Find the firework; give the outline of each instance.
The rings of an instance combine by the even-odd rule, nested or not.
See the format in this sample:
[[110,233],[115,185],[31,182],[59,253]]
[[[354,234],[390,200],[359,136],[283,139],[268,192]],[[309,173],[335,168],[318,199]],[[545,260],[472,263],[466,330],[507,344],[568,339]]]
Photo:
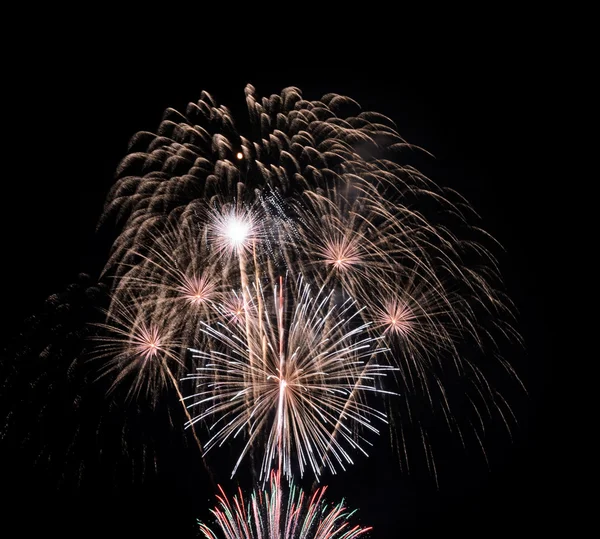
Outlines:
[[335,505],[328,504],[325,500],[326,487],[319,488],[310,497],[295,485],[290,483],[287,493],[282,487],[280,477],[273,472],[270,483],[270,490],[253,492],[248,503],[245,502],[241,490],[230,501],[220,487],[221,496],[217,496],[219,504],[212,512],[215,518],[217,528],[221,531],[220,535],[204,523],[200,523],[200,530],[207,539],[241,539],[354,539],[368,533],[372,528],[352,525],[350,521],[355,512],[347,509],[343,501]]
[[[141,132],[131,140],[131,153],[119,166],[117,182],[109,195],[102,223],[114,220],[119,230],[106,271],[114,273],[113,297],[116,304],[128,303],[133,287],[138,302],[155,313],[182,345],[177,374],[185,375],[215,359],[209,341],[223,342],[223,332],[211,333],[219,325],[237,321],[248,343],[254,340],[265,315],[248,296],[262,287],[273,290],[281,275],[288,275],[291,284],[301,276],[316,288],[331,292],[338,302],[350,301],[361,307],[355,319],[369,339],[384,338],[387,362],[398,369],[396,390],[405,398],[388,409],[403,423],[408,420],[425,425],[417,416],[425,407],[409,404],[418,400],[440,410],[448,427],[457,428],[451,391],[443,383],[449,375],[460,396],[467,392],[476,417],[483,411],[510,413],[502,399],[485,381],[486,362],[494,356],[512,376],[512,368],[500,357],[501,340],[519,338],[511,327],[511,303],[501,292],[496,261],[491,251],[492,240],[474,224],[478,217],[460,195],[439,187],[410,165],[401,163],[405,150],[418,151],[400,137],[393,122],[383,115],[364,111],[350,98],[329,93],[316,101],[305,100],[297,87],[259,101],[252,86],[246,86],[246,97],[252,126],[251,137],[238,132],[231,114],[206,92],[183,113],[168,109],[156,134]],[[199,351],[192,358],[185,350],[185,344]],[[206,419],[210,413],[206,409],[197,414]],[[464,398],[456,405],[464,411]],[[246,376],[245,384],[258,379]]]
[[[351,513],[342,505],[326,505],[323,487],[309,496],[293,485],[294,476],[313,475],[317,481],[350,465],[357,454],[366,453],[382,425],[404,442],[413,427],[433,473],[437,473],[427,429],[439,427],[438,417],[463,440],[462,414],[480,442],[484,413],[499,414],[508,427],[509,406],[487,380],[488,359],[495,359],[512,376],[512,366],[501,357],[502,341],[519,338],[511,326],[512,306],[503,293],[492,239],[477,227],[477,215],[459,195],[436,185],[405,161],[405,150],[418,150],[402,140],[390,118],[363,110],[351,99],[331,93],[311,102],[295,87],[261,100],[250,84],[245,91],[252,129],[246,135],[238,132],[230,112],[205,92],[182,113],[168,108],[156,133],[137,133],[119,169],[99,226],[115,225],[116,237],[102,276],[111,278],[110,299],[103,322],[94,325],[94,360],[111,400],[99,423],[111,423],[121,395],[133,414],[166,414],[166,420],[189,426],[203,456],[225,444],[235,447],[232,477],[244,462],[261,463],[252,471],[263,486],[245,502],[241,491],[229,501],[223,490],[213,514],[224,538],[355,539],[371,529],[350,525]],[[123,433],[111,454],[137,452],[128,442],[129,422],[115,423]],[[156,465],[156,449],[141,443],[142,467]],[[217,533],[201,523],[204,537],[216,539]],[[51,357],[55,351],[50,347],[38,356]],[[203,447],[194,428],[207,440]],[[170,413],[176,397],[180,408]]]
[[181,364],[177,351],[178,344],[174,339],[171,326],[142,309],[132,310],[131,305],[119,305],[116,309],[113,302],[113,310],[108,316],[108,323],[96,324],[106,332],[95,337],[98,342],[95,357],[99,359],[108,358],[101,367],[101,375],[116,373],[111,389],[115,388],[122,380],[130,376],[133,380],[130,385],[129,396],[134,398],[144,392],[148,395],[158,395],[163,388],[172,383],[177,387],[177,382],[173,375],[170,364]]
[[270,298],[262,288],[245,293],[254,316],[246,316],[243,323],[221,323],[215,327],[204,325],[203,330],[213,344],[212,350],[192,350],[203,366],[185,379],[198,381],[198,391],[189,397],[200,411],[191,423],[209,419],[210,431],[215,433],[205,445],[207,451],[246,430],[248,439],[234,468],[234,474],[249,448],[258,445],[263,452],[261,476],[266,478],[274,465],[290,479],[296,471],[302,476],[307,466],[318,476],[324,467],[333,470],[353,462],[347,448],[364,450],[354,435],[361,428],[378,433],[372,422],[385,421],[385,415],[364,401],[366,394],[381,395],[389,393],[382,388],[381,378],[393,369],[375,362],[385,351],[378,342],[367,334],[367,325],[359,321],[360,311],[352,300],[336,305],[332,293],[319,292],[313,295],[309,285],[301,280],[293,289],[297,291],[288,295],[281,285],[274,286]]
[[[100,224],[116,223],[117,235],[105,272],[114,276],[110,312],[121,318],[121,305],[157,323],[163,342],[176,342],[167,361],[144,362],[138,345],[136,360],[123,352],[123,340],[115,349],[121,361],[109,361],[118,385],[132,379],[134,394],[143,386],[154,401],[164,389],[163,375],[196,380],[200,387],[185,399],[194,416],[187,424],[208,424],[207,450],[245,435],[234,472],[248,452],[260,452],[262,481],[274,466],[289,477],[310,468],[318,477],[323,469],[335,470],[351,462],[351,451],[365,446],[361,432],[372,429],[383,396],[392,435],[407,462],[406,432],[416,430],[431,470],[436,474],[428,429],[439,430],[440,420],[463,441],[466,426],[481,444],[484,414],[498,414],[508,427],[511,408],[488,382],[486,373],[498,363],[511,377],[516,375],[501,353],[506,340],[520,340],[512,325],[512,305],[502,292],[493,240],[476,225],[478,217],[461,195],[439,187],[406,161],[406,151],[422,151],[405,142],[390,119],[378,113],[362,111],[356,101],[331,93],[318,100],[305,100],[299,88],[286,88],[281,94],[260,100],[251,84],[245,91],[252,129],[246,135],[237,131],[232,114],[205,92],[182,113],[168,108],[156,134],[144,132],[132,137],[129,155],[121,163]],[[330,345],[344,351],[342,335],[350,335],[377,348],[376,359],[353,349],[327,381],[344,385],[324,410],[317,407],[327,394],[327,383],[305,401],[290,383],[290,336],[305,339],[317,355]],[[318,308],[344,319],[330,336],[327,328],[303,324],[304,333],[291,323],[303,313],[304,293],[298,282],[307,283],[330,302]],[[130,322],[122,337],[130,353],[142,326]],[[281,276],[286,276],[285,314],[278,306]],[[322,372],[317,361],[303,365],[304,372]],[[367,388],[362,375],[382,367]],[[119,368],[129,368],[134,377],[119,375]],[[144,368],[151,363],[161,366],[155,371]]]

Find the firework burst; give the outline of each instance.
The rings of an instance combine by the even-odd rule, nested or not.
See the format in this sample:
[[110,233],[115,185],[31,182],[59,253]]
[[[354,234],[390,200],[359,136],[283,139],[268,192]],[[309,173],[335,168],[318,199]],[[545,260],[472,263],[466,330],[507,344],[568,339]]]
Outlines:
[[352,300],[336,306],[332,293],[319,292],[313,296],[308,285],[301,280],[294,288],[298,293],[288,295],[281,285],[275,286],[270,297],[261,289],[247,292],[246,296],[258,317],[245,317],[244,323],[232,325],[203,326],[203,331],[213,343],[213,350],[192,350],[203,366],[185,378],[198,381],[198,391],[189,397],[200,411],[191,423],[208,419],[212,436],[206,444],[206,451],[247,430],[247,441],[234,468],[234,474],[246,453],[255,445],[263,449],[261,476],[266,479],[272,466],[282,470],[289,479],[296,469],[302,477],[307,466],[318,476],[325,467],[333,471],[352,461],[348,448],[365,452],[360,442],[369,442],[356,434],[362,429],[379,432],[372,422],[385,421],[385,415],[364,401],[366,394],[387,394],[379,380],[393,369],[375,362],[385,351],[376,340],[366,334],[367,326],[359,321],[360,311]]
[[98,343],[95,356],[98,359],[109,358],[102,367],[102,375],[116,373],[111,390],[129,377],[133,378],[128,394],[130,398],[139,396],[142,391],[151,396],[159,394],[164,387],[170,384],[178,385],[171,368],[171,364],[182,365],[178,352],[179,345],[174,338],[172,327],[142,310],[132,311],[131,304],[117,306],[113,303],[113,309],[108,315],[108,322],[96,325],[106,331],[94,337]]
[[[334,473],[352,462],[352,453],[364,449],[390,415],[393,436],[415,424],[431,470],[436,474],[427,428],[429,416],[437,415],[463,439],[456,411],[469,407],[483,429],[482,413],[499,413],[503,420],[512,412],[486,379],[486,367],[492,357],[511,375],[515,374],[500,354],[503,341],[520,339],[511,326],[513,306],[503,293],[492,239],[474,224],[478,217],[460,195],[435,184],[409,164],[401,164],[406,149],[416,150],[400,137],[392,120],[380,114],[362,111],[354,100],[331,93],[311,102],[295,87],[261,100],[248,84],[246,98],[252,130],[248,137],[238,132],[229,111],[205,92],[182,113],[168,108],[157,133],[139,132],[131,141],[130,153],[121,163],[100,224],[115,223],[118,231],[105,272],[113,274],[112,300],[105,329],[110,332],[100,350],[117,385],[132,375],[131,393],[158,399],[166,385],[182,378],[197,383],[196,391],[184,398],[189,426],[202,425],[209,431],[203,454],[226,443],[241,445],[232,474],[249,454],[259,459],[262,485],[275,473],[270,495],[256,495],[245,505],[241,495],[230,502],[223,496],[214,514],[225,537],[313,537],[353,539],[368,530],[346,525],[344,508],[323,509],[320,490],[308,504],[292,489],[286,510],[282,510],[280,476],[290,479],[310,471],[319,479],[324,469]],[[217,537],[206,525],[200,527],[208,539]],[[388,414],[377,407],[384,396]]]
[[230,501],[219,486],[221,494],[217,496],[218,506],[211,511],[215,519],[220,535],[204,523],[199,523],[200,530],[207,539],[349,539],[355,539],[369,532],[373,528],[350,524],[355,512],[346,508],[343,501],[335,505],[328,504],[325,500],[326,487],[319,488],[310,497],[292,483],[286,492],[282,487],[279,475],[272,473],[269,490],[253,492],[248,503],[245,502],[241,490]]
[[261,236],[259,228],[258,220],[254,212],[245,209],[239,210],[233,207],[229,208],[225,207],[220,211],[213,211],[209,217],[209,229],[215,248],[216,254],[219,258],[224,255],[235,255],[239,256],[244,253],[249,254],[252,250],[252,246]]

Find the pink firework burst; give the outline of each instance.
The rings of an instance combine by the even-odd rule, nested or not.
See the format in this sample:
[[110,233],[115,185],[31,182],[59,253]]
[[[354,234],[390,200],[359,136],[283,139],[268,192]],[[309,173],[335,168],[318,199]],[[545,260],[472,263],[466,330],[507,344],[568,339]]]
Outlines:
[[361,252],[357,241],[350,238],[340,237],[339,238],[327,240],[324,244],[318,251],[318,255],[322,257],[325,263],[340,271],[345,271],[361,262]]
[[97,325],[103,332],[94,338],[98,342],[95,358],[108,358],[101,370],[102,375],[116,374],[111,387],[111,391],[128,379],[132,381],[127,394],[128,398],[137,397],[143,392],[149,395],[158,395],[161,389],[170,384],[177,388],[177,381],[171,369],[183,366],[179,354],[179,345],[173,334],[173,329],[167,319],[158,324],[156,317],[142,309],[133,310],[117,301],[108,313],[106,323]]
[[216,296],[218,286],[214,281],[214,280],[202,274],[200,277],[193,276],[193,277],[184,276],[179,291],[184,299],[188,301],[190,305],[197,306],[203,305],[214,299]]
[[391,333],[403,337],[409,337],[414,328],[416,318],[411,308],[401,300],[398,299],[386,302],[383,308],[377,310],[375,321],[378,326],[384,328],[384,333]]
[[247,314],[252,310],[252,305],[245,299],[243,294],[239,294],[234,291],[232,291],[223,301],[221,305],[220,311],[223,316],[232,322],[239,323],[243,323]]
[[156,325],[152,324],[147,325],[142,322],[136,332],[131,335],[131,348],[133,353],[138,355],[145,361],[151,360],[166,350],[163,346],[163,340],[160,329]]

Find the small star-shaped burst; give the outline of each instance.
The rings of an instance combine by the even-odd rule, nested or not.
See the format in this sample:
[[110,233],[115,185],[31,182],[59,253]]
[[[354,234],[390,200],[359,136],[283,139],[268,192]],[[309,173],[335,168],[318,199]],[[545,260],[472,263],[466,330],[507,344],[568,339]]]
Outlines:
[[318,252],[326,264],[332,266],[339,271],[344,271],[348,270],[353,266],[361,262],[361,253],[356,241],[345,238],[338,238],[340,239],[327,240]]
[[179,288],[179,292],[181,293],[183,298],[193,305],[198,306],[210,301],[215,297],[217,286],[213,280],[203,275],[199,277],[189,277],[185,276],[182,284]]
[[405,337],[409,336],[413,329],[416,318],[411,308],[404,302],[400,300],[394,300],[386,303],[382,308],[377,308],[375,319],[377,325],[384,328],[384,333],[390,333]]
[[153,324],[146,325],[145,323],[141,323],[140,325],[131,336],[131,351],[145,360],[149,360],[154,358],[161,352],[163,347],[161,333],[159,328]]
[[223,314],[231,321],[240,323],[245,320],[246,313],[249,309],[250,305],[244,298],[244,297],[233,292],[231,295],[224,300],[221,306]]

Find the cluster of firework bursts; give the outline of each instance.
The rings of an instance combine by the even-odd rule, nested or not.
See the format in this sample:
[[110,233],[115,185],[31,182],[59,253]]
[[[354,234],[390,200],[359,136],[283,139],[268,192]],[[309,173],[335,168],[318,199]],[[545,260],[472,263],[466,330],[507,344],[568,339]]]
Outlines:
[[[311,474],[317,479],[346,468],[394,418],[410,417],[412,399],[416,396],[438,407],[451,428],[458,429],[441,374],[448,370],[472,384],[471,405],[502,410],[503,402],[489,387],[473,355],[464,355],[465,346],[497,357],[498,338],[512,336],[509,303],[498,290],[496,261],[484,245],[489,237],[469,224],[474,213],[457,194],[439,188],[411,166],[398,164],[402,152],[415,150],[398,135],[392,121],[377,113],[363,112],[352,99],[328,93],[318,101],[306,101],[296,87],[259,101],[252,86],[246,86],[252,133],[247,138],[237,133],[231,113],[205,93],[183,113],[168,108],[156,134],[141,131],[131,141],[131,152],[122,162],[101,223],[114,222],[119,230],[105,273],[113,278],[110,304],[95,353],[116,386],[127,384],[129,396],[157,402],[168,387],[176,390],[203,456],[227,443],[243,441],[231,475],[242,466],[260,462],[254,471],[258,490],[246,501],[241,491],[230,502],[223,491],[213,514],[223,537],[356,538],[370,529],[349,524],[351,513],[342,505],[327,506],[323,487],[310,496],[295,487],[292,478]],[[201,524],[205,537],[216,538],[218,534]]]

